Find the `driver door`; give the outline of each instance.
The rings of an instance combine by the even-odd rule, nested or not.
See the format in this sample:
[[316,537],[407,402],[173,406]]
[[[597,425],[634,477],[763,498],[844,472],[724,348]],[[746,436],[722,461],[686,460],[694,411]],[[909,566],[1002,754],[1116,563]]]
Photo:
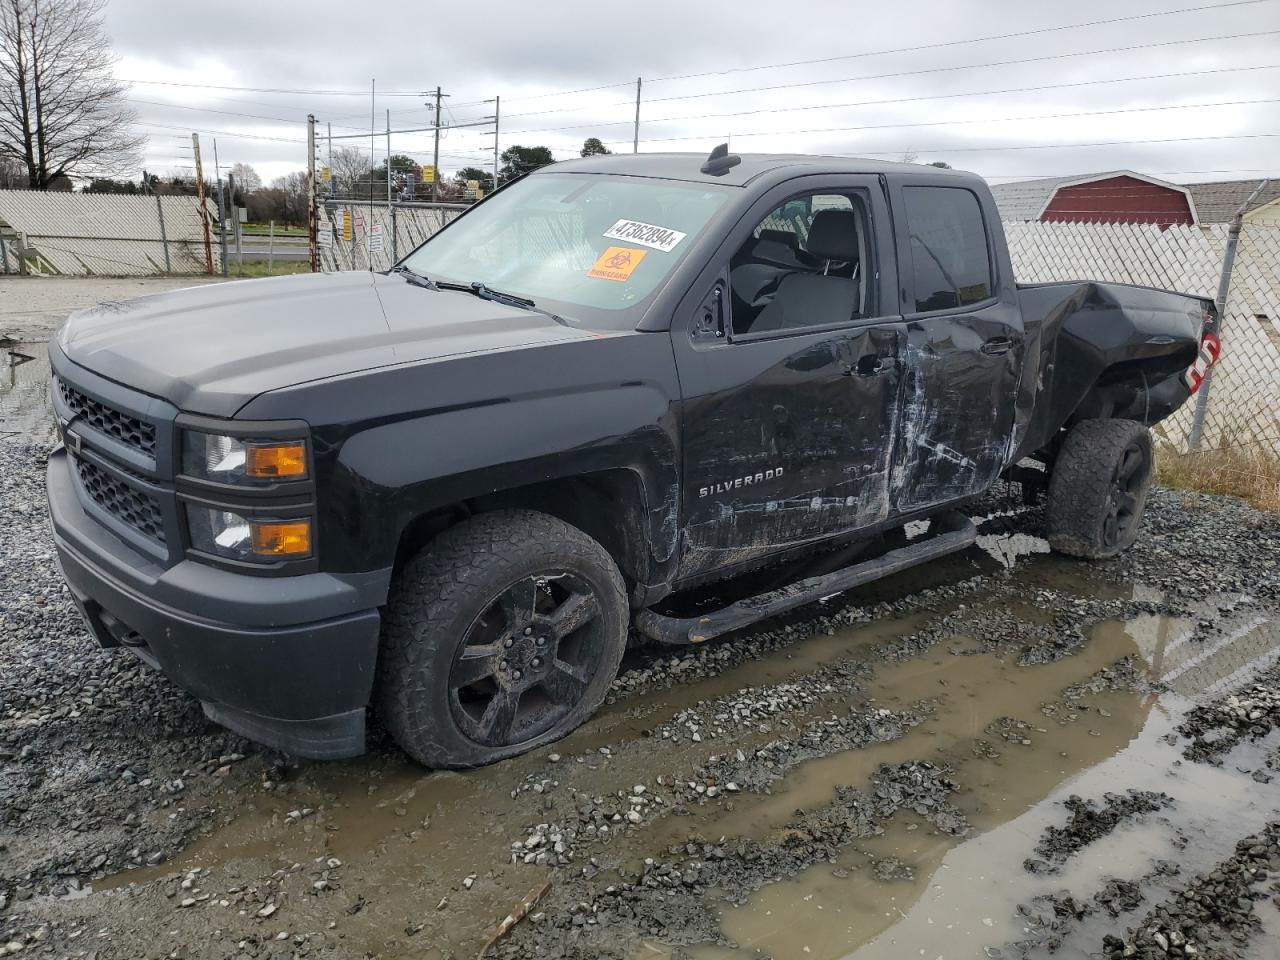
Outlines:
[[884,522],[891,508],[890,483],[899,382],[906,335],[902,319],[881,305],[898,303],[885,198],[877,177],[803,177],[771,192],[738,224],[700,279],[684,323],[673,323],[672,335],[683,396],[680,411],[683,460],[680,579],[685,581],[747,565],[762,557]]

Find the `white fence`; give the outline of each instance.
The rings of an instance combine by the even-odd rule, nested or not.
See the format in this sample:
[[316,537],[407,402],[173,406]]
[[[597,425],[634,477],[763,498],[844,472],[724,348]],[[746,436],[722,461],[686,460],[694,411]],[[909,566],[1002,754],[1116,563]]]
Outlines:
[[[203,225],[196,197],[116,195],[10,190],[0,190],[0,234],[7,238],[5,255],[0,264],[7,272],[24,272],[48,275],[105,275],[194,274],[207,272]],[[216,243],[212,245],[213,268],[220,269],[220,252]]]
[[[1222,318],[1223,353],[1211,381],[1202,436],[1202,448],[1253,448],[1280,456],[1280,223],[1246,221],[1239,241],[1227,307]],[[1004,223],[1017,280],[1027,282],[1092,279],[1148,285],[1214,298],[1217,292],[1227,240],[1227,225],[1161,227],[1142,224]],[[1189,403],[1156,430],[1164,440],[1185,451],[1195,403]]]

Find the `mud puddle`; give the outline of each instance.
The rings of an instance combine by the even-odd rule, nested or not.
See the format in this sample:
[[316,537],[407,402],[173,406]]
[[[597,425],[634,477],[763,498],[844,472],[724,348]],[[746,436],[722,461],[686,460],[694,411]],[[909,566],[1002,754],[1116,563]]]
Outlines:
[[[1179,761],[1179,746],[1166,742],[1193,695],[1245,675],[1280,650],[1280,635],[1271,616],[1242,594],[1165,604],[1163,592],[1110,582],[1033,549],[1017,555],[1016,579],[966,586],[975,569],[1002,565],[990,552],[958,558],[940,574],[949,587],[896,606],[892,583],[862,606],[847,603],[701,649],[637,652],[608,706],[581,730],[553,746],[493,767],[464,773],[424,772],[387,748],[348,763],[281,765],[253,756],[227,774],[237,787],[212,829],[166,863],[114,875],[56,904],[73,925],[121,936],[121,945],[213,941],[198,956],[257,955],[474,957],[500,917],[549,878],[552,891],[498,951],[504,957],[534,956],[540,944],[565,957],[832,958],[967,957],[1041,936],[1036,898],[1067,888],[1088,900],[1110,880],[1143,880],[1145,911],[1165,879],[1148,879],[1155,859],[1177,860],[1189,872],[1211,862],[1276,809],[1276,792],[1236,768],[1261,765],[1272,741],[1242,747],[1221,769]],[[1175,805],[1123,824],[1046,876],[1024,870],[1046,828],[1067,818],[1063,799],[1133,788],[1169,793]],[[804,833],[814,825],[836,826],[849,789],[873,799],[885,769],[942,769],[963,830],[952,836],[930,807],[881,805],[864,833]],[[654,862],[665,871],[695,846],[731,860],[747,847],[766,854],[717,875],[729,884],[684,881],[646,901],[643,885]],[[1063,950],[1094,950],[1112,919],[1099,907],[1087,920],[1055,934]],[[1097,622],[1103,609],[1174,609]],[[781,857],[797,834],[817,852],[799,859]],[[1161,677],[1173,688],[1157,695],[1146,684]]]
[[[1280,795],[1245,774],[1262,766],[1280,735],[1245,747],[1223,768],[1184,762],[1171,734],[1191,701],[1174,689],[1158,695],[1138,689],[1099,690],[1079,684],[1118,657],[1140,655],[1149,678],[1182,677],[1204,666],[1199,682],[1215,682],[1272,659],[1280,643],[1276,623],[1246,611],[1223,626],[1221,639],[1188,651],[1191,620],[1153,616],[1099,624],[1081,654],[1053,664],[1020,668],[985,657],[961,658],[945,676],[950,688],[917,733],[933,739],[934,761],[948,766],[963,787],[954,799],[975,829],[959,840],[910,815],[895,817],[882,834],[796,876],[766,885],[742,906],[725,905],[720,914],[721,932],[733,946],[702,945],[688,953],[702,960],[769,956],[892,960],[912,956],[942,958],[983,956],[985,947],[1004,948],[1004,956],[1033,955],[1051,939],[1032,918],[1046,909],[1035,900],[1067,889],[1086,902],[1114,879],[1142,888],[1142,909],[1150,908],[1163,879],[1152,884],[1153,863],[1163,860],[1187,875],[1221,861],[1240,836],[1258,830],[1280,810]],[[1071,858],[1063,871],[1041,877],[1021,869],[1046,827],[1061,821],[1067,796],[1097,797],[1122,789],[1152,790],[1173,796],[1173,807],[1130,824]],[[855,756],[832,756],[801,768],[784,789],[728,829],[779,830],[797,808],[825,803],[838,783],[867,781],[877,763],[924,755],[917,736]],[[1084,959],[1115,924],[1108,912],[1094,907],[1090,919],[1052,937],[1056,956]],[[885,699],[921,693],[920,681],[945,666],[934,662],[879,676],[877,686]],[[661,944],[647,943],[635,956],[672,955]],[[994,714],[1023,719],[1027,726],[992,723]]]
[[12,435],[45,440],[53,435],[53,417],[48,395],[50,375],[47,344],[40,342],[10,341],[0,338],[0,441]]

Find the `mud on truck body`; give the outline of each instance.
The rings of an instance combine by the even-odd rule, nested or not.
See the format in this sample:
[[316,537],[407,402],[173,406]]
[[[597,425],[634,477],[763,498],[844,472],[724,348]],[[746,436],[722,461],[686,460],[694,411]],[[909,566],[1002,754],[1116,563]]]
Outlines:
[[[819,157],[711,155],[610,156],[557,164],[511,183],[458,218],[388,272],[310,275],[209,286],[97,307],[70,317],[52,343],[53,399],[65,445],[49,457],[48,492],[59,561],[90,631],[103,646],[124,646],[198,696],[214,721],[301,757],[343,757],[363,752],[371,707],[407,753],[428,765],[466,767],[510,756],[563,737],[602,703],[633,630],[659,643],[693,643],[971,544],[976,530],[962,509],[1003,477],[1044,488],[1049,544],[1075,557],[1111,557],[1135,539],[1154,463],[1149,429],[1188,399],[1200,349],[1215,351],[1213,304],[1195,297],[1111,283],[1016,284],[992,195],[979,177],[945,169]],[[855,562],[684,618],[674,601],[705,585],[837,547],[852,549]],[[916,519],[930,521],[914,538],[901,532]]]

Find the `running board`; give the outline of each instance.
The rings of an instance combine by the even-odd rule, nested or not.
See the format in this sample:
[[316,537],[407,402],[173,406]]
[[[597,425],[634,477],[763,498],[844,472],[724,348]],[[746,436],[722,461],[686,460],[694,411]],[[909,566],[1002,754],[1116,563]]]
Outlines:
[[823,575],[801,580],[779,589],[741,600],[713,613],[690,618],[669,617],[650,610],[643,610],[635,617],[635,626],[640,633],[661,644],[676,646],[698,643],[821,599],[829,597],[933,559],[965,549],[974,543],[978,534],[972,519],[958,512],[952,511],[935,517],[922,538],[878,557]]

